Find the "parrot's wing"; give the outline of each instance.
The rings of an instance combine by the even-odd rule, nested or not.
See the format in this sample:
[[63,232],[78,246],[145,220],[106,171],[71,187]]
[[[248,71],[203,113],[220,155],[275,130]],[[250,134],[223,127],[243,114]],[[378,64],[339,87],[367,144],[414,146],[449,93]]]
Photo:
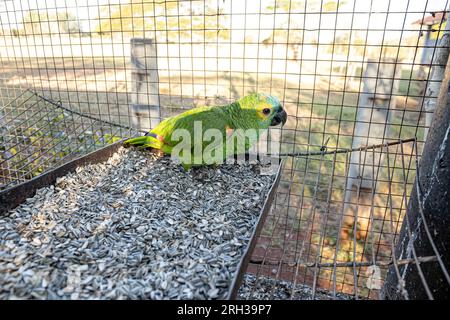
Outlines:
[[[200,107],[184,113],[178,116],[167,119],[167,121],[160,129],[157,133],[164,136],[164,142],[172,147],[173,155],[177,156],[183,154],[192,158],[185,158],[184,162],[196,164],[210,164],[222,162],[226,155],[226,139],[230,132],[229,116],[221,109],[214,107]],[[182,138],[183,143],[179,144]],[[185,138],[185,134],[190,135]],[[187,141],[190,145],[185,145]]]
[[[215,107],[201,107],[193,109],[181,114],[163,121],[152,131],[164,145],[174,151],[174,154],[188,154],[193,157],[191,161],[185,161],[197,164],[210,164],[222,161],[229,156],[236,153],[245,153],[258,139],[259,132],[254,129],[254,134],[244,131],[240,128],[232,128],[229,120],[229,116],[223,109]],[[184,144],[187,142],[191,143],[188,145]],[[180,145],[180,141],[184,142]]]
[[[223,139],[226,133],[226,129],[228,124],[227,119],[223,116],[223,112],[217,108],[211,107],[202,107],[193,109],[174,117],[166,119],[157,126],[152,132],[158,135],[163,142],[172,147],[176,145],[180,140],[180,135],[189,134],[191,139],[190,141],[193,148],[197,145],[204,147],[211,142],[202,140],[203,135],[208,136],[208,130],[215,129],[216,133],[220,132]],[[214,131],[209,131],[209,133],[214,135]]]

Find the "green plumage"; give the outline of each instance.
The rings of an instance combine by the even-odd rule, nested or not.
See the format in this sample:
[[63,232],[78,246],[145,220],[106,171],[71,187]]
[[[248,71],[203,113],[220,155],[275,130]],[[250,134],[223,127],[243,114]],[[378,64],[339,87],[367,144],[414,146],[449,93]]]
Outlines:
[[[176,150],[180,156],[179,158],[185,169],[189,169],[192,165],[211,164],[212,158],[218,155],[221,161],[233,154],[247,151],[259,138],[259,129],[266,129],[271,125],[280,123],[277,119],[281,117],[283,124],[286,120],[286,115],[279,102],[275,97],[263,94],[252,94],[228,105],[209,107],[197,107],[164,120],[153,129],[145,136],[128,139],[123,144],[158,149],[167,154],[171,154]],[[246,139],[238,139],[240,131],[249,129],[255,129],[248,131],[252,134],[246,135]],[[234,148],[226,147],[231,138],[236,140]],[[179,133],[189,134],[189,139],[180,140]],[[205,133],[215,136],[207,139]],[[179,150],[182,146],[185,147],[180,154]],[[199,130],[201,126],[201,135],[198,135]],[[214,129],[208,133],[208,129]],[[187,155],[188,159],[182,157]],[[183,145],[179,145],[182,141]]]

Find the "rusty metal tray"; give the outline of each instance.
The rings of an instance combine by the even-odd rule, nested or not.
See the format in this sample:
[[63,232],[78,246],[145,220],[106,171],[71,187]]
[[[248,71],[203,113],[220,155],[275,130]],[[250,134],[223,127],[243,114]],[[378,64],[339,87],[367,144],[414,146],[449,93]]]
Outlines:
[[[39,176],[22,183],[0,191],[0,215],[5,214],[10,210],[18,206],[28,198],[33,197],[38,189],[54,184],[58,178],[76,170],[76,168],[81,166],[103,162],[110,158],[122,145],[122,141],[120,141],[99,149],[70,161],[56,168],[44,173]],[[236,299],[239,288],[251,257],[252,252],[255,246],[269,211],[270,211],[277,189],[280,180],[283,161],[279,159],[279,165],[272,185],[265,197],[264,203],[253,231],[251,237],[241,258],[237,266],[237,270],[231,282],[226,299]]]

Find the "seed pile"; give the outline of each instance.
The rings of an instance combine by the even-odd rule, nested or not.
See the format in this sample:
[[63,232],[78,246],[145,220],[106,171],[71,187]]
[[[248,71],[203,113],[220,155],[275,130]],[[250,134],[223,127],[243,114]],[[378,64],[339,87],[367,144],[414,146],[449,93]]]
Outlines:
[[74,172],[58,179],[55,185],[38,190],[36,195],[0,218],[0,299],[30,298],[43,299],[204,299],[225,298],[241,257],[248,243],[274,176],[259,175],[259,165],[222,165],[216,168],[206,167],[186,172],[167,157],[160,158],[150,153],[122,148],[106,162],[80,167]]
[[[296,284],[294,291],[292,290],[293,286],[293,283],[288,281],[278,280],[263,276],[259,276],[258,279],[252,274],[246,274],[243,278],[243,282],[238,292],[238,299],[247,300],[287,300],[292,298],[294,300],[312,300],[312,295],[313,291],[311,287],[301,284]],[[334,299],[332,292],[326,291],[321,289],[317,289],[314,299],[317,300],[330,300]],[[336,299],[341,300],[351,300],[354,298],[344,293],[336,293]]]

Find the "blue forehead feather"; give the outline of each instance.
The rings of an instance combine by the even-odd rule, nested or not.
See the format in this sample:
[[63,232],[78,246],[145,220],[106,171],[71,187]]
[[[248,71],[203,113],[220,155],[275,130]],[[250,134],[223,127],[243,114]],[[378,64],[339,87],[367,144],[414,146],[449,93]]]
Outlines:
[[266,100],[275,107],[278,107],[280,104],[279,100],[275,96],[269,95],[264,95],[266,96]]

